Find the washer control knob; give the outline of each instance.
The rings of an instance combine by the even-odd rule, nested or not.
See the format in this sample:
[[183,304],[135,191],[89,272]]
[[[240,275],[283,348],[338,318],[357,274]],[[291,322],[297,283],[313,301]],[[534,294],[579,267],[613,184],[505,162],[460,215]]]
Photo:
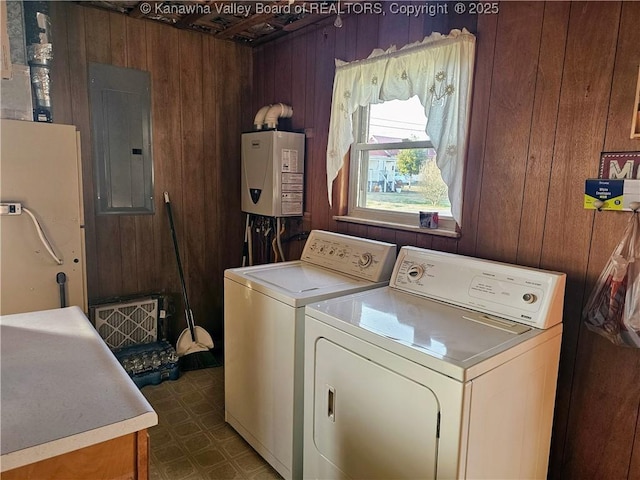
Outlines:
[[373,257],[371,253],[366,252],[360,255],[358,261],[358,265],[363,268],[366,268],[371,265],[372,261],[373,261]]
[[407,274],[410,281],[418,281],[423,276],[424,272],[424,268],[420,265],[414,264],[415,265],[411,265],[407,271]]
[[525,293],[522,298],[524,302],[528,304],[532,304],[536,302],[537,298],[536,295],[535,295],[531,293]]

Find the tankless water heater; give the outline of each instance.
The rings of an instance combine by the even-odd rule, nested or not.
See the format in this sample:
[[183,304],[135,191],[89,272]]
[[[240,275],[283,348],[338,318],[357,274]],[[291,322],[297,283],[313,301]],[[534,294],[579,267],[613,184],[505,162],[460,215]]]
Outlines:
[[242,134],[242,187],[241,206],[243,212],[265,216],[276,217],[303,216],[304,160],[305,134],[279,131],[258,131]]

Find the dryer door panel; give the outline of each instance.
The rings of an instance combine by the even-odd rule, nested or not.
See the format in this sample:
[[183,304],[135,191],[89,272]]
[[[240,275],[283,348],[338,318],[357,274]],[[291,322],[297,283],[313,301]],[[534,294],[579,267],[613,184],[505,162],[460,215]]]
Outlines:
[[437,436],[439,411],[438,399],[430,389],[368,359],[335,344],[321,337],[315,344],[314,416],[314,442],[318,452],[336,468],[336,476],[357,479],[435,479],[438,442]]

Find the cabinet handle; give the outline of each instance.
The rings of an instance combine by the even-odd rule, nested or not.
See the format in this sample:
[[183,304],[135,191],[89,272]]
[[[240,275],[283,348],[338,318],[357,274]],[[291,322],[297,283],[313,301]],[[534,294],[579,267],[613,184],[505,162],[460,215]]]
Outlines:
[[329,420],[335,423],[335,388],[327,385],[328,390],[327,405],[328,405],[327,412]]

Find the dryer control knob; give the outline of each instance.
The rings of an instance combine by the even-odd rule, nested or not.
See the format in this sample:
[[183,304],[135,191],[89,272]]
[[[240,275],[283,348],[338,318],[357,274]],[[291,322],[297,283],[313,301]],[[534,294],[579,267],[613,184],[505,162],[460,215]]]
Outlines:
[[537,299],[536,295],[529,293],[525,293],[522,298],[525,303],[529,304],[533,304]]
[[373,260],[373,258],[372,254],[367,252],[360,255],[358,261],[358,265],[363,268],[370,266]]
[[415,265],[410,266],[408,270],[407,269],[407,274],[410,281],[418,281],[423,276],[424,272],[424,268],[420,265],[419,265],[413,264]]

